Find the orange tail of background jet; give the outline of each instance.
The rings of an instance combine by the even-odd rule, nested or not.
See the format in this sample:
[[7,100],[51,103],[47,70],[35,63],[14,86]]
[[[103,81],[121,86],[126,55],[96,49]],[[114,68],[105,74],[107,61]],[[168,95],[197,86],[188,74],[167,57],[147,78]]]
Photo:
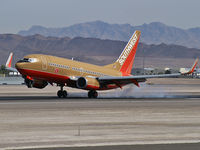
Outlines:
[[131,74],[131,72],[134,60],[136,53],[137,47],[138,45],[141,32],[139,31],[135,31],[131,38],[127,44],[119,57],[115,63],[107,65],[104,67],[108,67],[121,72],[123,76],[127,76]]

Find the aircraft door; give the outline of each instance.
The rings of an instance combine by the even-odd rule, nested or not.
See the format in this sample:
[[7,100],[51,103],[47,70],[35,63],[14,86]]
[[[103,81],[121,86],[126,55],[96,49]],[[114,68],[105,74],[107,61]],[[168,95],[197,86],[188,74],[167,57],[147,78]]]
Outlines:
[[42,70],[45,70],[43,71],[47,70],[48,64],[47,58],[43,56],[41,56],[42,68]]

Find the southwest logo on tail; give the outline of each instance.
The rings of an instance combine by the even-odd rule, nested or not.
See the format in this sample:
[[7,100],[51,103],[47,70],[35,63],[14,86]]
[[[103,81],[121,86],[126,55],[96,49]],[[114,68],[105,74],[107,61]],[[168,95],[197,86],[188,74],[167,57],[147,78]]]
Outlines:
[[127,44],[119,57],[115,63],[110,65],[107,65],[107,67],[111,67],[116,70],[120,71],[124,76],[129,75],[130,75],[132,68],[136,52],[139,41],[140,36],[141,32],[139,31],[135,31],[135,32],[132,36]]
[[[185,74],[189,74],[193,72],[198,60],[196,60],[190,71],[182,73],[171,74],[157,75],[143,75],[135,76],[131,75],[131,71],[136,53],[137,48],[141,32],[136,30],[119,57],[114,63],[104,66],[99,66],[67,59],[48,55],[36,54],[29,55],[18,61],[15,66],[18,71],[22,74],[22,76],[25,80],[27,87],[39,88],[43,88],[50,84],[57,84],[61,88],[57,93],[58,97],[63,97],[64,99],[68,95],[67,91],[63,89],[66,86],[79,89],[88,90],[88,98],[97,98],[98,96],[97,90],[107,90],[111,89],[120,88],[128,84],[134,84],[138,87],[140,82],[145,82],[147,78],[162,78],[179,76]],[[9,59],[7,67],[11,69],[10,60]]]

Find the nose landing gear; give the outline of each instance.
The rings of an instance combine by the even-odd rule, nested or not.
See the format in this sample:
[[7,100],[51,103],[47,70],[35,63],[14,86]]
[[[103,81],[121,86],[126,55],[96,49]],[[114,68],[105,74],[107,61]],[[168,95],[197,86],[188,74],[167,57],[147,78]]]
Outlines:
[[57,96],[60,98],[66,98],[68,94],[66,90],[63,90],[63,86],[59,86],[62,88],[57,92]]

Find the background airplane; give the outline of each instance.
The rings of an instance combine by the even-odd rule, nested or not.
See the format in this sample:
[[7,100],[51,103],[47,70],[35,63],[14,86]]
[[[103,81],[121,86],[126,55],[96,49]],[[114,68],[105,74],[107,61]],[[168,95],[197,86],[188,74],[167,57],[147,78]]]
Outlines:
[[10,53],[5,66],[5,69],[12,72],[16,72],[19,73],[17,69],[12,67],[12,65],[13,53],[12,52]]
[[[133,64],[141,32],[139,31],[135,31],[119,57],[114,63],[104,66],[99,66],[81,62],[63,58],[48,55],[36,54],[29,55],[18,61],[15,66],[18,71],[22,74],[22,76],[25,80],[26,85],[30,88],[32,87],[37,88],[43,88],[50,84],[56,83],[61,88],[57,93],[58,97],[67,97],[67,91],[62,89],[65,86],[87,90],[88,90],[88,98],[97,98],[98,96],[97,90],[107,90],[117,88],[121,88],[128,84],[134,84],[139,87],[139,82],[145,82],[147,78],[159,78],[174,77],[186,74],[189,74],[193,72],[198,60],[196,60],[190,71],[182,73],[158,75],[143,75],[135,76],[131,75],[132,66]],[[7,67],[11,68],[9,60]],[[12,59],[12,55],[10,59]]]

